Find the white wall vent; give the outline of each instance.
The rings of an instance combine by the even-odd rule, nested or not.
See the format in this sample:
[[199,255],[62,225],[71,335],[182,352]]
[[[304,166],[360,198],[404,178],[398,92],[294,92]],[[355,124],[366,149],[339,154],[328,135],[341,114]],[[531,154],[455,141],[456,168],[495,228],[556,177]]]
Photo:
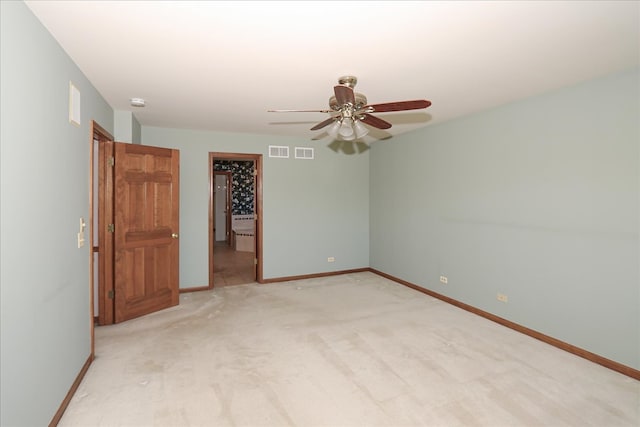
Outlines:
[[289,158],[289,147],[287,146],[271,146],[270,144],[269,149],[269,157],[276,158]]
[[298,159],[314,159],[314,148],[308,147],[295,147],[295,158]]

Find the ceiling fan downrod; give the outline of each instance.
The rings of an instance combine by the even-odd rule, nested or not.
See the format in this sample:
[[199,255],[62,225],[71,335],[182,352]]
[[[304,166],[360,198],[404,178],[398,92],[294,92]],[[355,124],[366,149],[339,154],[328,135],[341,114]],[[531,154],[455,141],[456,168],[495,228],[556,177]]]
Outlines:
[[342,85],[346,86],[353,89],[357,83],[357,77],[353,76],[343,76],[338,79],[339,84]]

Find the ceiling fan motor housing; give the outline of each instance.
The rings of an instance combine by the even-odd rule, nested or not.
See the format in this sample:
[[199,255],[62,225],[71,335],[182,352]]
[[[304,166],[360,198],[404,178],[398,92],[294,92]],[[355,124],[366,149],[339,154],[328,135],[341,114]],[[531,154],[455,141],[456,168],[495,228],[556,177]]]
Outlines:
[[[367,97],[360,93],[354,93],[355,97],[356,104],[352,107],[357,110],[367,105]],[[329,105],[332,110],[339,111],[341,110],[342,105],[338,103],[336,96],[331,96],[329,100]]]

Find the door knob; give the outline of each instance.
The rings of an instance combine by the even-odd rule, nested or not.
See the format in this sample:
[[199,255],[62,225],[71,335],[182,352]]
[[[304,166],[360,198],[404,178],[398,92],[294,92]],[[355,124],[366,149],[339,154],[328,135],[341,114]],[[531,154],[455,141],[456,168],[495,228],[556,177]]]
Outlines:
[[171,237],[174,239],[177,239],[179,237],[178,233],[172,233]]

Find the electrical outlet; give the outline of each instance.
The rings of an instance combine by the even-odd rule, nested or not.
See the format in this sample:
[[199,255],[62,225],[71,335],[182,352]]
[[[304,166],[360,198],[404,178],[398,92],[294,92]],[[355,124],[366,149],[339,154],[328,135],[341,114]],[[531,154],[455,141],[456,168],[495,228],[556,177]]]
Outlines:
[[501,302],[507,303],[508,302],[508,298],[507,295],[501,294],[503,293],[498,293],[497,296],[497,300]]
[[327,262],[332,263],[330,262],[335,262],[335,257],[328,257],[327,260]]
[[441,274],[440,278],[440,282],[444,284],[447,284],[448,282],[448,278],[446,276],[442,276]]

